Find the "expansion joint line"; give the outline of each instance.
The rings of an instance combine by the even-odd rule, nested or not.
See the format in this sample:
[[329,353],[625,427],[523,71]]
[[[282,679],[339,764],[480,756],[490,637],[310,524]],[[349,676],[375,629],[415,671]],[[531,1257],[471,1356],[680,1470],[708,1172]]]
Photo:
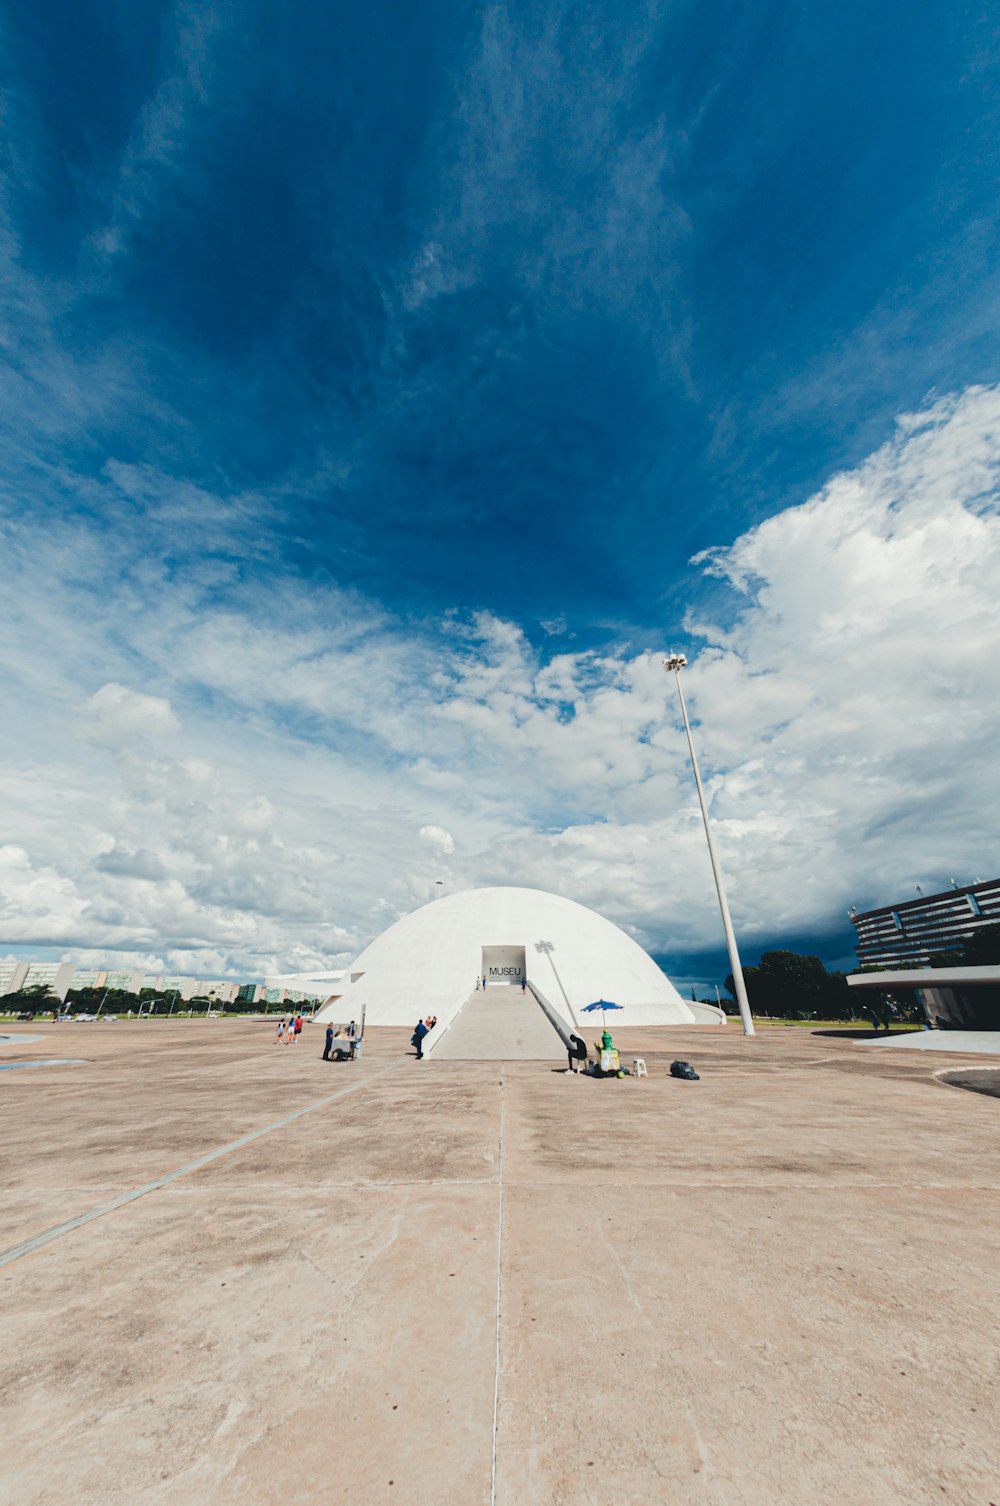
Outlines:
[[399,1063],[393,1062],[386,1067],[321,1099],[296,1110],[269,1124],[253,1131],[141,1186],[121,1194],[107,1203],[55,1226],[19,1244],[0,1252],[0,1268],[38,1250],[59,1238],[142,1197],[151,1193],[176,1180],[199,1170],[222,1157],[235,1152],[263,1137],[364,1087],[397,1067]]
[[497,1433],[501,1353],[502,1249],[504,1185],[504,1068],[501,1062],[499,1080],[500,1094],[498,1145],[497,1261],[495,1357],[495,1371],[492,1422],[492,1440],[490,1506],[495,1506],[497,1469]]

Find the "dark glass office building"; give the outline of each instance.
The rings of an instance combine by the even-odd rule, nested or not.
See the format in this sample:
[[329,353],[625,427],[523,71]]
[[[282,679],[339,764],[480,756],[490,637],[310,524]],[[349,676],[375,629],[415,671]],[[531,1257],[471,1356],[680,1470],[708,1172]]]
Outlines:
[[927,965],[937,954],[957,950],[978,930],[988,925],[1000,923],[1000,879],[994,879],[851,916],[856,932],[856,948],[859,965],[874,965],[888,969],[907,965]]

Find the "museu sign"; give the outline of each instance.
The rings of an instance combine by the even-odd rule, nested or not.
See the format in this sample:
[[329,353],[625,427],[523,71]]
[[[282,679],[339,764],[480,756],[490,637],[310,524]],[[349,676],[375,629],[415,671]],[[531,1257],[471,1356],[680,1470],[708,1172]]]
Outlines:
[[482,951],[481,976],[486,978],[489,984],[518,984],[524,979],[526,971],[526,962],[525,947],[516,945],[483,945]]

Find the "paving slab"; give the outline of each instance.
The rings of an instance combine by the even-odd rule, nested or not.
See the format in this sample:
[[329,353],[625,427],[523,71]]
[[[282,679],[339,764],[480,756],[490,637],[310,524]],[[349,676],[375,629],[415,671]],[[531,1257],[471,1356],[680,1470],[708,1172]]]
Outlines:
[[[768,1031],[749,1041],[728,1027],[614,1030],[624,1058],[645,1056],[649,1079],[577,1080],[547,1062],[413,1061],[406,1031],[370,1031],[361,1062],[324,1064],[320,1031],[297,1047],[274,1047],[272,1027],[243,1020],[59,1025],[59,1053],[88,1059],[82,1068],[4,1074],[0,1087],[2,1165],[5,1247],[163,1174],[183,1175],[0,1269],[0,1426],[8,1445],[0,1462],[0,1500],[22,1506],[175,1506],[406,1502],[408,1506],[598,1506],[701,1502],[739,1506],[885,1506],[999,1502],[995,1271],[1000,1267],[999,1100],[946,1086],[923,1053],[868,1052],[806,1031]],[[669,1079],[672,1057],[694,1059],[700,1083]],[[188,1173],[184,1166],[250,1133],[257,1137]],[[53,1054],[50,1038],[4,1052]]]
[[458,1506],[483,1498],[488,1482],[494,1373],[495,1189],[479,1186],[350,1190],[266,1189],[264,1196],[176,1187],[74,1237],[71,1255],[30,1257],[3,1287],[6,1312],[0,1383],[5,1439],[18,1441],[3,1459],[3,1498],[21,1506],[68,1501],[104,1506],[141,1502],[258,1502],[435,1499]]
[[[980,1270],[997,1256],[996,1194],[974,1193],[957,1205],[950,1193],[823,1191],[641,1187],[577,1189],[514,1187],[507,1194],[498,1503],[677,1503],[758,1506],[795,1501],[847,1506],[940,1500],[995,1501],[997,1450],[987,1426],[996,1404],[986,1393],[980,1323],[996,1321],[996,1298],[969,1287],[960,1271],[945,1275],[958,1240]],[[928,1271],[943,1279],[931,1302],[924,1297]],[[887,1241],[895,1251],[891,1268],[884,1264]]]
[[1000,1031],[922,1030],[898,1034],[858,1038],[858,1045],[888,1047],[896,1049],[936,1052],[961,1052],[979,1055],[1000,1055]]

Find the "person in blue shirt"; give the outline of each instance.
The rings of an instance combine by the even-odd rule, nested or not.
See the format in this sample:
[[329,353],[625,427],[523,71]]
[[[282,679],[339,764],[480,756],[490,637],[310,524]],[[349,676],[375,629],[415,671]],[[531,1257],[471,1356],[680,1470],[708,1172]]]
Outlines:
[[416,1048],[416,1060],[423,1060],[423,1041],[436,1021],[429,1018],[427,1022],[419,1020],[410,1041]]

